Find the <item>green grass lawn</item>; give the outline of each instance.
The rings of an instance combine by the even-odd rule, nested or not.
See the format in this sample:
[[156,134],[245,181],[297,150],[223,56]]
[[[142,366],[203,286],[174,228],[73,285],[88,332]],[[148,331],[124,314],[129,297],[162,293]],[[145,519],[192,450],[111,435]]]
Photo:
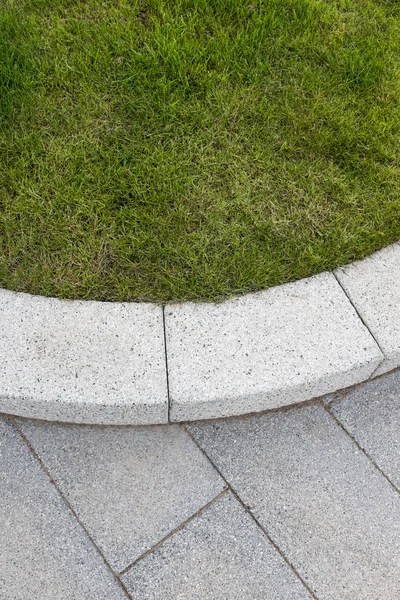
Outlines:
[[400,237],[400,2],[391,0],[0,0],[0,287],[59,297],[110,300],[157,300],[214,299],[271,286],[314,274],[362,257]]

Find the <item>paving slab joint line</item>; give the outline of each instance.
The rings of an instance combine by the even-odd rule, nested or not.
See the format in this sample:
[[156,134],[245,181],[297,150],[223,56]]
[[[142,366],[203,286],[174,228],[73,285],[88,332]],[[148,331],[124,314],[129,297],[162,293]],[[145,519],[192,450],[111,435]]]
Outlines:
[[[356,390],[362,388],[367,385],[370,381],[377,380],[385,377],[397,371],[400,371],[400,367],[396,367],[391,370],[381,374],[374,375],[376,371],[371,375],[370,379],[362,381],[361,382],[345,388],[340,389],[335,392],[330,393],[323,396],[314,400],[308,402],[308,404],[322,405],[325,408],[329,408],[333,406],[336,402],[345,398],[350,394]],[[288,406],[291,407],[296,408],[307,405],[307,402]],[[333,396],[329,401],[324,401],[323,398],[327,396]]]
[[170,415],[171,409],[170,393],[169,380],[168,357],[167,337],[166,330],[165,307],[167,306],[163,303],[162,308],[163,329],[164,341],[165,364],[166,374],[167,400],[168,404],[167,411],[167,415],[168,423],[171,423]]
[[335,422],[352,441],[356,446],[366,457],[370,461],[374,467],[388,482],[398,495],[400,495],[400,490],[391,480],[377,463],[370,455],[360,444],[355,438],[346,428],[336,415],[331,412],[331,405],[323,405],[323,407]]
[[132,598],[123,582],[121,580],[119,576],[113,569],[85,526],[82,522],[77,514],[65,497],[43,461],[38,454],[28,438],[19,426],[16,420],[12,417],[7,417],[23,441],[34,458],[36,460],[50,482],[54,487],[64,503],[79,525],[88,539],[100,556],[106,566],[113,576],[115,580],[126,596],[128,600],[132,600]]
[[301,582],[308,592],[313,600],[319,600],[315,594],[293,565],[267,531],[259,522],[252,512],[251,507],[244,502],[228,480],[226,478],[222,472],[214,463],[207,453],[192,434],[185,424],[180,423],[179,425],[196,445],[224,481],[228,489],[255,523],[288,566],[297,579]]
[[369,379],[373,379],[375,374],[379,369],[386,358],[386,356],[377,339],[364,319],[360,313],[357,307],[353,301],[345,288],[339,279],[336,274],[336,269],[335,271],[331,271],[339,285],[343,291],[356,313],[358,317],[362,323],[366,328],[378,347],[382,355],[382,359],[378,366],[374,370]]
[[228,487],[225,487],[222,491],[218,493],[215,497],[199,509],[188,518],[179,525],[165,536],[162,539],[147,550],[119,573],[120,578],[121,577],[128,573],[132,569],[142,560],[158,548],[164,544],[164,542],[183,529],[186,525],[199,516],[209,507],[230,491]]

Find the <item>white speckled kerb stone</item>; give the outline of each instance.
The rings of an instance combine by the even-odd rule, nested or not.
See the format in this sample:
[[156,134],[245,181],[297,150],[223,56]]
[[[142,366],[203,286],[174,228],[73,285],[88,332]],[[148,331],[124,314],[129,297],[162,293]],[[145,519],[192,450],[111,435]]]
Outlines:
[[170,417],[175,421],[211,418],[262,410],[307,400],[368,379],[380,363],[383,357],[375,341],[358,316],[332,273],[323,274],[218,304],[204,304],[188,303],[170,306],[165,309],[170,396]]
[[353,263],[344,268],[338,269],[335,273],[338,279],[348,294],[362,318],[376,339],[386,357],[375,374],[381,374],[400,366],[400,244],[396,243],[369,257],[364,260]]
[[68,301],[32,296],[0,290],[0,411],[34,418],[85,423],[134,424],[167,423],[168,407],[162,309],[156,305],[128,303],[107,303],[84,301]]

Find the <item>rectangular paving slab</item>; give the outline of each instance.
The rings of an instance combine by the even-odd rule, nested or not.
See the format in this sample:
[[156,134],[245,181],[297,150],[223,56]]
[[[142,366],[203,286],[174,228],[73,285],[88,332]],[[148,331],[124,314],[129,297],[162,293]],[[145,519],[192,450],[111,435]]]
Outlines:
[[320,600],[392,600],[400,598],[400,496],[322,406],[309,406],[301,409],[231,421],[191,425],[190,430],[236,491]]
[[383,357],[376,343],[358,316],[333,274],[325,273],[318,276],[218,304],[201,304],[189,303],[167,306],[165,310],[171,414],[172,420],[193,420],[258,411],[298,402],[322,395],[367,379],[380,363]]
[[350,391],[347,395],[333,404],[330,409],[336,417],[379,466],[395,485],[400,489],[400,370],[366,383],[360,387]]
[[359,313],[377,341],[385,356],[385,359],[376,371],[376,375],[384,373],[400,366],[400,244],[396,243],[380,251],[361,261],[355,262],[344,268],[337,269],[335,273]]
[[117,572],[121,571],[222,491],[225,484],[187,434],[179,426],[133,428],[69,426],[44,424],[20,421],[20,426],[45,464],[62,491],[110,563]]
[[127,600],[126,595],[60,496],[15,430],[6,421],[0,420],[0,599],[8,600]]
[[149,304],[66,301],[0,291],[0,412],[57,421],[118,424],[128,423],[135,424],[162,423],[168,421],[168,406],[162,308]]
[[122,579],[135,600],[310,600],[311,596],[303,585],[251,518],[233,496],[229,494],[219,499],[132,568]]

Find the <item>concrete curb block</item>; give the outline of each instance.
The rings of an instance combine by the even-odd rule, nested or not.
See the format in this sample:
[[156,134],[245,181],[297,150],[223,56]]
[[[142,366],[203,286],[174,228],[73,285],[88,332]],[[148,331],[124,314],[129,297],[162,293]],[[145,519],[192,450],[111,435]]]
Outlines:
[[239,415],[301,402],[357,384],[400,365],[400,246],[399,242],[365,259],[338,270],[218,303],[183,303],[162,307],[154,304],[96,302],[59,300],[0,290],[0,411],[30,418],[91,424],[153,424]]
[[168,402],[165,361],[163,314],[162,308],[151,304],[108,303],[61,300],[27,295],[0,290],[0,411],[38,419],[86,423],[129,424],[164,423],[168,421]]
[[379,345],[385,357],[374,375],[379,375],[392,370],[400,365],[400,243],[396,243],[380,251],[361,261],[355,262],[343,268],[335,270],[335,274],[353,304],[357,309],[358,313]]
[[370,377],[384,358],[380,349],[361,321],[333,274],[323,274],[215,305],[187,303],[166,308],[166,330],[168,354],[171,420],[178,421],[221,417],[259,411],[307,400],[359,382]]

